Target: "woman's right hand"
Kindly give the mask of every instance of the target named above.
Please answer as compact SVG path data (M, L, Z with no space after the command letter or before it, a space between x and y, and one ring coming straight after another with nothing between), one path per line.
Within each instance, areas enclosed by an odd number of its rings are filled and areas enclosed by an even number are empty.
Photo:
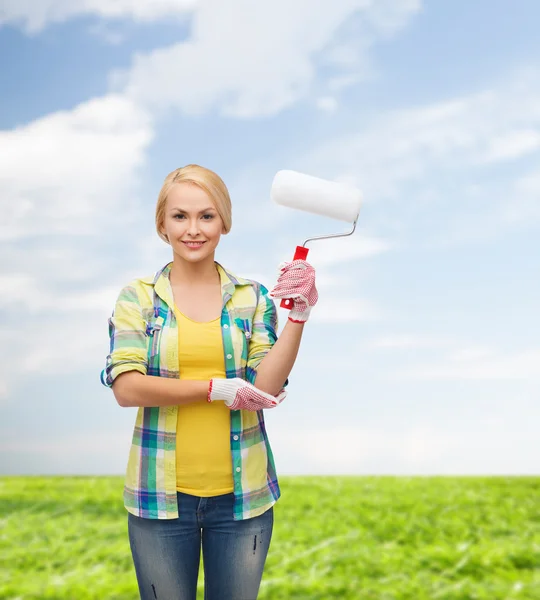
M248 382L240 378L222 379L215 378L210 381L208 396L208 402L212 402L218 400L222 400L232 410L236 410L240 409L254 411L277 407L285 398L287 393L284 389L275 397L258 389Z

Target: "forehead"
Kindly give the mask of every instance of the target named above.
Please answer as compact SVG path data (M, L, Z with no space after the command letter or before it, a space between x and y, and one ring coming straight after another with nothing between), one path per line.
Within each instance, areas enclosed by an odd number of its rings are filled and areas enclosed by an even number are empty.
M214 206L211 197L201 188L193 183L182 182L172 186L168 194L167 201L167 207L170 209L178 208L183 210L196 209L200 210Z

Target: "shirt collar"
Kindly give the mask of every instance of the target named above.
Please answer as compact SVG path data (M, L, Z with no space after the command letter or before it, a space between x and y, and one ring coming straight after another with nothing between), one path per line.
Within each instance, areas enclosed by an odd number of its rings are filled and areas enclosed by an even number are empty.
M172 290L170 283L170 272L173 264L171 261L155 273L153 279L149 279L145 281L154 286L157 295L161 297L170 307L174 306L174 302ZM251 281L237 276L230 271L226 269L219 263L215 262L220 277L223 301L223 305L233 296L236 287L251 285Z

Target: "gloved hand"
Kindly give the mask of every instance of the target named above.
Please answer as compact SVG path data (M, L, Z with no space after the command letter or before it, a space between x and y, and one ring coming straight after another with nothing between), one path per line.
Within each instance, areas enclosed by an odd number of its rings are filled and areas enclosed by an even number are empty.
M311 309L317 302L318 298L318 293L315 284L315 268L304 260L294 260L291 262L285 262L280 265L280 273L276 285L269 293L271 297L279 299L287 298L292 299L294 303L288 317L291 320L295 322L304 322L308 320Z
M207 401L211 402L222 399L231 410L245 409L243 410L257 411L263 409L272 408L280 404L285 398L287 393L284 389L275 397L258 389L248 382L240 378L223 379L215 378L210 381Z

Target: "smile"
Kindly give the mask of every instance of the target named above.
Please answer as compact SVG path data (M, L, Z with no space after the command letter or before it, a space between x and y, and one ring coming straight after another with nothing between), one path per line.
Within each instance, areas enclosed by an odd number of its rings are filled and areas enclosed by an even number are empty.
M188 248L197 249L201 247L205 242L203 241L199 242L183 242Z

